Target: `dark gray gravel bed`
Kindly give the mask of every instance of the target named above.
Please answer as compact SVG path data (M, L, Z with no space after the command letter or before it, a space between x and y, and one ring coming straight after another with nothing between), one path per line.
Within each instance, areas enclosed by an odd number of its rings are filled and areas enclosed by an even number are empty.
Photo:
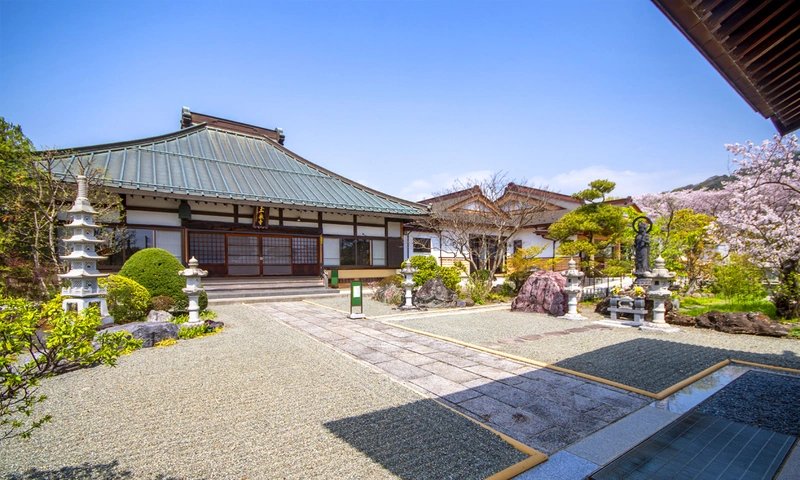
M561 320L546 315L495 310L465 315L438 316L420 316L408 319L391 319L391 323L493 349L529 359L592 375L650 392L657 393L726 359L734 359L800 370L800 340L727 334L702 329L684 327L677 333L644 332L631 328L614 328L567 333L563 335L543 335L549 333L593 325L590 321L575 321ZM541 335L539 339L509 344L498 343L498 340L523 337L527 335Z
M800 393L800 377L756 371L749 371L700 404L696 409L699 413L723 418L730 421L741 423L787 435L800 436L800 403L797 398Z

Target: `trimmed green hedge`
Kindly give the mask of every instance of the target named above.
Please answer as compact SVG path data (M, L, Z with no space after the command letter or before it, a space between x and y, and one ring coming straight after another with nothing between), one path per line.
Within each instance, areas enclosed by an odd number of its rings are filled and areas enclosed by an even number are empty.
M118 275L134 280L147 289L151 297L162 296L168 296L175 300L174 311L185 311L188 307L188 296L181 291L186 285L185 278L178 275L179 271L184 270L184 266L170 253L165 250L156 248L148 248L137 252L127 260ZM208 303L207 295L204 291L199 298L199 305L201 310L205 310Z
M107 288L107 302L110 315L114 318L115 323L119 324L140 321L144 320L149 308L150 294L147 289L134 280L120 275L110 275L108 278L99 278L99 286Z

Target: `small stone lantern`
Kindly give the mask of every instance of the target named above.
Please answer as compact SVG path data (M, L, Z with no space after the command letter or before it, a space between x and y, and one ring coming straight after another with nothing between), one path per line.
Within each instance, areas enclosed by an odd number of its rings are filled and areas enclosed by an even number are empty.
M418 270L411 265L410 258L399 272L404 276L404 280L401 284L405 289L405 303L399 307L402 309L406 310L417 309L413 304L412 288L415 284L413 276Z
M205 291L201 285L201 279L206 276L208 272L198 268L199 264L198 260L193 256L189 262L189 268L179 272L177 274L186 278L186 288L181 290L188 296L188 301L189 323L200 323L199 314L199 295Z
M655 261L655 268L644 276L652 281L651 286L647 293L654 301L652 322L646 322L639 328L642 330L654 330L666 332L679 332L679 328L669 326L665 320L665 300L671 296L669 287L676 274L668 271L665 267L665 261L660 255Z
M572 320L588 320L587 318L579 314L577 310L578 300L578 296L581 292L582 288L580 284L583 277L584 273L577 270L577 265L573 258L568 262L568 271L562 272L562 276L566 277L567 283L565 290L568 296L568 312L564 315L557 318Z

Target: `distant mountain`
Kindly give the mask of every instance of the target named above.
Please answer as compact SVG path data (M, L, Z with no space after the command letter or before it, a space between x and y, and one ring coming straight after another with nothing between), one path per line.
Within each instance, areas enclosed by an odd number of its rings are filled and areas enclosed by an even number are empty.
M728 182L735 179L734 177L727 175L715 175L697 184L692 184L675 189L672 191L693 190L720 190L724 187L723 182Z

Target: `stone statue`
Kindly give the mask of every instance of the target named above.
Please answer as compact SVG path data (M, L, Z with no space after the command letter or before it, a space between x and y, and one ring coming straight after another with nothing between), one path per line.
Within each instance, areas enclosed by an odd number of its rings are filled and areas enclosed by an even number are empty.
M634 242L635 258L635 266L634 275L639 276L647 272L651 271L650 262L650 241L649 232L652 227L652 221L646 217L639 217L633 221L634 228L637 232Z

